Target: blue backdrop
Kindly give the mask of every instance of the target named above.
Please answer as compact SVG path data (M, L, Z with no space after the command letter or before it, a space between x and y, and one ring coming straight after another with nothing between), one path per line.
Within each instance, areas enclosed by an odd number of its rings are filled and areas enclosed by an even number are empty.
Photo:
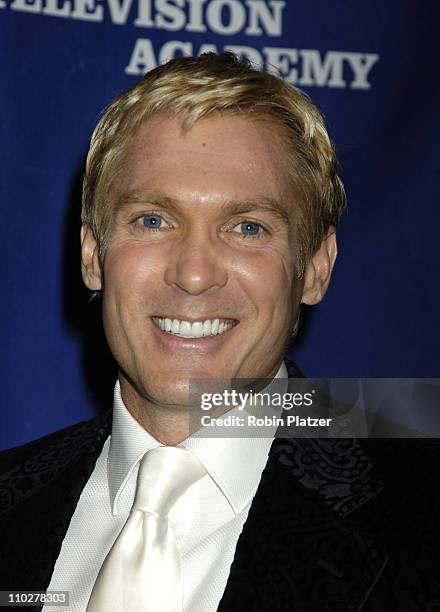
M80 178L88 141L101 110L115 96L151 68L174 55L230 48L263 64L278 68L288 79L308 92L324 113L340 157L350 208L339 229L339 256L331 288L323 304L305 313L302 336L290 353L306 373L314 376L439 377L438 264L439 92L438 66L440 42L436 32L440 18L439 2L319 0L0 0L1 90L1 230L2 422L0 448L13 446L91 416L111 402L114 369L102 338L98 303L88 303L88 294L81 284L79 261Z

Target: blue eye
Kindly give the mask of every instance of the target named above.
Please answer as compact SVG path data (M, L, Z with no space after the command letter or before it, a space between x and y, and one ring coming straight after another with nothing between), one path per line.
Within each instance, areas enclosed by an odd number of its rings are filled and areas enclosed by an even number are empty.
M158 215L145 215L142 217L143 225L144 227L148 229L156 229L160 227L162 223L162 218Z
M261 227L258 223L250 222L244 222L240 224L240 229L244 236L254 236L258 235L259 231L260 231Z

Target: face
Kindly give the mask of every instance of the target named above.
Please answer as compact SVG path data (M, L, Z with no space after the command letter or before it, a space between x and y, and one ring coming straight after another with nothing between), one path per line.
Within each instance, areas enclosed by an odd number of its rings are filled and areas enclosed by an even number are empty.
M182 133L180 121L171 118L157 117L141 128L128 155L115 207L113 227L103 266L103 317L107 339L121 371L121 382L140 398L164 404L185 404L189 381L196 378L273 377L279 368L288 339L297 316L303 290L303 283L296 280L293 221L296 205L290 193L288 170L281 141L271 121L218 116L198 121L187 133Z

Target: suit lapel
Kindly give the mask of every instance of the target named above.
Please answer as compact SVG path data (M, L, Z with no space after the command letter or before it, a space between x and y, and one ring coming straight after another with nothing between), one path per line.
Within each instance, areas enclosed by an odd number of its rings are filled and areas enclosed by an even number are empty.
M18 449L20 456L16 458L14 467L2 474L0 481L0 537L2 553L0 564L0 588L30 590L45 590L49 583L65 534L82 491L94 467L110 428L110 414L108 413L92 421L79 424Z
M307 439L274 439L267 463L237 546L227 585L218 612L229 612L267 610L291 612L320 612L326 608L335 612L359 612L387 563L387 549L379 543L356 522L356 509L380 493L384 484L356 439ZM290 378L302 375L288 363Z

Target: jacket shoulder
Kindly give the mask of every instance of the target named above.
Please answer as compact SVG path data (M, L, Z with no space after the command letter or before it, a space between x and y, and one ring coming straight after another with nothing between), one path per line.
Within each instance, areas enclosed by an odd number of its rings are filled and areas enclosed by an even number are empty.
M107 412L88 421L83 421L42 437L29 443L12 448L0 453L0 512L7 510L13 505L29 497L33 490L49 482L58 476L65 470L77 463L82 458L86 456L94 456L99 451L110 432L111 418L111 413Z
M432 475L432 470L440 471L440 439L431 437L414 437L412 438L381 438L359 439L360 444L364 450L370 457L375 464L384 472L393 472L397 470L410 479L414 481L416 473L422 473L428 476Z
M57 447L61 444L72 444L97 433L102 428L108 428L108 423L110 415L107 412L94 418L71 425L24 444L10 448L0 452L0 474L14 465L32 455L48 449Z

